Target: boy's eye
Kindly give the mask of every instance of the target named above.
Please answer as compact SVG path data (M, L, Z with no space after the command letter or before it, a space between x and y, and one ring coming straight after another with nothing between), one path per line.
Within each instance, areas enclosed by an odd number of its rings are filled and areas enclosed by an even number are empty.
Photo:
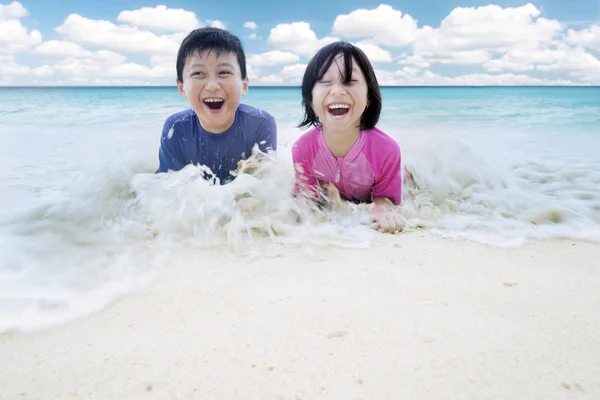
M193 76L200 76L204 75L203 72L195 71L197 72L194 72L190 75Z
M232 73L229 71L222 71L218 74L225 75L229 75Z

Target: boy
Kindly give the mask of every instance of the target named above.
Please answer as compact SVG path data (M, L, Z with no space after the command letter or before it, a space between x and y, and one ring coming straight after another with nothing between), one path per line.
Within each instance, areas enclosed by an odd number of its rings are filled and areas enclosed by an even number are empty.
M178 89L181 95L189 100L191 108L170 116L165 122L160 143L158 172L176 171L191 163L208 166L222 185L234 179L230 172L237 169L238 162L249 157L252 153L252 149L256 143L261 151L276 150L277 140L277 131L274 118L267 112L245 104L240 104L240 98L248 91L248 82L245 54L240 41L236 36L224 30L215 28L203 28L192 31L183 41L178 52L176 64Z

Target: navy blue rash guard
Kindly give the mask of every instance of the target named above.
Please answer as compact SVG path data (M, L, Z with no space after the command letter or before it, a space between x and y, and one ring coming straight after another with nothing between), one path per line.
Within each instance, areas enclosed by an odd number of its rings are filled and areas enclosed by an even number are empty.
M195 113L192 108L171 115L165 122L161 138L159 153L159 167L156 172L178 171L188 164L203 165L209 167L222 184L226 183L234 179L230 172L237 169L238 162L251 156L253 147L256 143L261 151L276 150L277 144L277 130L275 120L268 112L245 104L240 104L236 112L234 123L227 131L219 134L213 134L206 131L202 128Z

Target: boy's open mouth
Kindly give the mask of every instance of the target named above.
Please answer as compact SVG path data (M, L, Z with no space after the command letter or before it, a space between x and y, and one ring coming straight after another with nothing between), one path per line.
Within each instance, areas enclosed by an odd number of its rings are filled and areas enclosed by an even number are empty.
M346 104L340 103L333 103L335 104L330 104L327 108L328 112L334 116L341 116L349 112L350 106Z
M220 110L224 104L224 100L223 99L215 98L207 98L202 101L212 110Z

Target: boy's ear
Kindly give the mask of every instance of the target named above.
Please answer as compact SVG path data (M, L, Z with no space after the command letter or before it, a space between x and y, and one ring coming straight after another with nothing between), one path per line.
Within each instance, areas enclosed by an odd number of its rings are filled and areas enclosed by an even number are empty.
M242 96L246 94L247 94L248 90L249 82L249 78L247 77L243 79L243 85L242 92Z
M178 89L179 92L182 97L187 98L185 93L184 88L183 82L182 82L177 79L176 78L176 82Z

